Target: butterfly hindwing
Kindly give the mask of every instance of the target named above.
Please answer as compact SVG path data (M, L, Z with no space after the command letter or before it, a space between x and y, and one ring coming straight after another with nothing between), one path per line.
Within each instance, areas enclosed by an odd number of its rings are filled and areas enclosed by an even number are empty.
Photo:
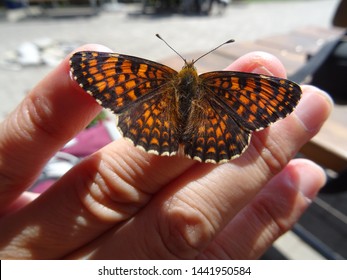
M174 95L171 88L162 88L159 93L144 101L139 102L130 107L118 116L118 126L122 132L123 136L131 140L135 146L141 147L146 151L160 155L173 155L177 153L179 144L177 139L179 138L177 128L179 127L176 103L172 99Z
M184 134L184 152L189 157L204 162L220 163L228 161L239 156L245 149L248 146L250 138L250 131L246 130L241 126L226 112L222 106L215 102L213 98L207 99L200 100L199 104L192 104L190 116L188 122L191 124L186 127Z

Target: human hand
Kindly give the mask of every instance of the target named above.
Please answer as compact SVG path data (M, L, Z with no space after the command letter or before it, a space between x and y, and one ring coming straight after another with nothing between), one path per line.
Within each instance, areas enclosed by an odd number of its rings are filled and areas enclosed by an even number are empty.
M0 221L0 259L59 259L64 258L121 259L256 259L282 234L290 229L307 207L325 181L323 170L308 160L292 159L301 146L316 134L329 114L332 104L324 93L314 87L302 86L303 96L297 108L291 115L268 128L253 134L250 146L241 157L225 164L218 165L201 163L181 157L161 157L143 152L122 139L113 142L85 159L74 167L48 190L36 198L34 194L25 191L33 182L46 162L70 139L86 126L100 110L100 106L73 81L69 74L68 57L32 90L18 107L0 126L0 179L1 183L0 206L2 217ZM246 71L285 77L285 71L280 62L272 56L264 53L252 53L242 57L229 66L228 70ZM83 47L86 50L110 51L100 46L91 45Z

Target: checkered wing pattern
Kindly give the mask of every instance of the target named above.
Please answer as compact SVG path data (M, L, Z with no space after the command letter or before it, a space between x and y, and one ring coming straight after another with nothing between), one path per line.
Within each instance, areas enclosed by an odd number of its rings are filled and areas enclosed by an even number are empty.
M72 75L79 85L98 101L105 108L109 109L118 116L118 126L125 137L129 139L137 146L148 152L160 155L172 155L177 153L180 145L182 145L186 156L199 161L217 163L225 162L241 155L249 145L251 133L264 128L286 116L293 111L301 96L301 88L290 80L263 75L248 73L228 71L222 71L210 72L198 75L194 66L194 61L185 64L180 73L164 65L141 58L113 53L106 53L82 51L74 54L70 60Z
M93 52L83 51L74 54L70 60L72 74L79 85L98 101L103 107L109 109L114 113L118 115L118 126L124 136L132 141L137 146L141 147L146 151L161 155L171 155L176 153L178 149L177 124L177 111L176 104L173 99L174 93L168 83L177 75L176 71L164 65L136 57L112 53Z
M227 71L219 71L201 74L199 77L200 81L200 89L198 106L192 104L190 122L195 125L188 125L184 136L185 148L185 152L189 157L208 162L223 162L237 157L242 154L249 144L251 134L253 131L260 130L266 127L291 113L299 101L301 94L301 90L298 85L288 80L269 76L248 73Z

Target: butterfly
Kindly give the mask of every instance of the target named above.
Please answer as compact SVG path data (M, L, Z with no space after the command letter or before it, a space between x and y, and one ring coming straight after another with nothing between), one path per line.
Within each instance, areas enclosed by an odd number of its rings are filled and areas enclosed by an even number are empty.
M179 149L189 158L203 162L222 163L238 157L244 152L249 145L252 132L260 130L285 117L292 112L299 101L302 93L300 88L297 84L286 79L257 74L232 71L216 71L204 73L199 75L194 65L199 59L221 46L234 40L230 40L195 60L188 62L178 54L184 61L184 67L178 72L165 65L142 58L122 54L91 51L81 51L74 53L70 59L70 68L73 77L82 88L93 97L103 107L112 111L118 118L118 126L124 137L130 140L136 146L150 153L165 156L171 156L177 154ZM158 34L157 36L161 39L172 49Z

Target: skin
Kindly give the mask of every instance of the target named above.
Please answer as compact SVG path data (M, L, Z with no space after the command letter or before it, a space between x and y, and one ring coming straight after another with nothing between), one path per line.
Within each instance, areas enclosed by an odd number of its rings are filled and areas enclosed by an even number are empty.
M102 108L72 80L69 74L68 57L38 84L0 126L0 259L77 259L81 258L94 259L257 259L281 235L291 228L308 206L325 182L325 175L321 168L309 160L292 158L304 143L308 141L317 133L332 109L331 99L319 89L309 86L302 86L303 96L294 113L266 129L253 134L250 146L241 157L228 163L219 165L201 163L180 157L160 157L143 152L122 139L113 142L85 159L73 168L47 191L39 196L26 191L50 157L70 139L85 127ZM245 71L286 77L284 67L276 58L268 54L256 52L245 55L226 68L230 70ZM87 45L78 50L110 51L104 46Z

